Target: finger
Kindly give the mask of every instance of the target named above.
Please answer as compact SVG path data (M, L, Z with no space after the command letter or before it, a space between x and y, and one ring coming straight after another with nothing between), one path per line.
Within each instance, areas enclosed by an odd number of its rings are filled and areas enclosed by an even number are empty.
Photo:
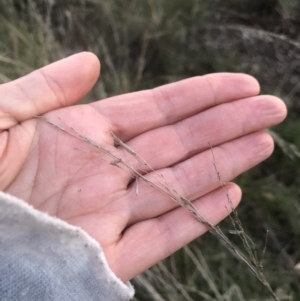
M196 238L208 231L208 227L199 222L185 209L181 207L173 210L161 216L138 223L127 229L118 245L120 252L118 257L120 261L111 262L112 268L116 274L124 281L128 280L165 258ZM198 199L193 203L201 216L211 224L216 225L228 215L231 207L223 189L220 188ZM241 191L237 185L233 184L228 184L228 191L233 207L237 206L241 198ZM127 265L127 270L121 263L123 262L132 263Z
M259 86L257 82L253 77L243 74L218 73L199 77L196 77L170 84L151 90L143 91L115 97L99 102L91 104L110 121L113 131L124 141L136 136L146 131L162 126L176 122L189 116L193 115L218 104L252 96L257 95L259 91Z
M213 148L213 152L208 150L172 167L153 172L147 175L148 183L138 180L139 190L138 195L136 195L136 183L132 183L125 198L127 201L127 208L130 215L128 222L129 225L161 215L176 207L178 205L167 196L149 185L150 182L157 184L161 187L167 186L168 191L175 192L175 196L179 194L183 195L192 201L219 187L220 183L217 172L220 174L221 181L228 182L243 172L249 169L265 159L272 153L273 147L273 141L269 134L264 132L257 132ZM214 167L215 162L217 170Z
M257 96L220 105L212 108L186 119L172 125L152 130L127 142L127 145L139 154L154 169L158 169L173 165L204 150L209 148L209 141L213 147L242 136L274 125L282 121L286 115L286 108L283 102L278 98L271 96ZM122 151L123 159L139 171L147 172L151 169L137 160L128 152Z
M37 115L43 114L49 111L74 104L88 93L95 83L98 77L100 68L99 62L96 56L90 53L81 53L67 58L35 71L30 74L12 82L0 86L0 129L7 129L25 120L32 118Z

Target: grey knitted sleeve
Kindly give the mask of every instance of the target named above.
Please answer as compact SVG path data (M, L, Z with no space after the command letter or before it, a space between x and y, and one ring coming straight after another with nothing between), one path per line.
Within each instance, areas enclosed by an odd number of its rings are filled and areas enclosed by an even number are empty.
M117 301L130 300L133 296L134 290L130 283L124 283L114 275L108 266L102 250L98 243L79 228L70 225L58 219L49 216L36 210L23 201L0 191L0 301L42 301Z

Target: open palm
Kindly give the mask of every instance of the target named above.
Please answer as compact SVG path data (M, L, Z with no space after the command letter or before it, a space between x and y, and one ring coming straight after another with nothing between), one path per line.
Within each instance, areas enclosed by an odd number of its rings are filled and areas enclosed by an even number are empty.
M272 153L273 145L271 137L262 130L283 120L286 113L285 107L281 100L271 96L257 96L259 89L257 82L249 76L240 74L214 74L185 80L150 90L118 96L87 105L70 106L83 97L95 83L99 72L99 61L91 53L81 53L46 67L23 78L0 87L0 127L2 131L0 138L0 181L1 189L21 198L41 210L82 228L100 243L111 268L125 282L205 232L207 228L198 222L186 211L164 195L143 182L134 182L131 173L109 163L113 160L94 148L88 143L75 137L78 133L91 139L123 160L155 182L158 177L122 148L115 146L111 131L139 154L167 181L168 185L191 200L201 214L212 224L216 224L228 215L226 197L219 187L219 182L213 166L213 159L208 143L213 144L217 167L223 181L228 181L268 157ZM241 195L238 186L229 183L228 188L234 205L238 205ZM35 117L42 114L51 122L65 128L69 133L64 132Z

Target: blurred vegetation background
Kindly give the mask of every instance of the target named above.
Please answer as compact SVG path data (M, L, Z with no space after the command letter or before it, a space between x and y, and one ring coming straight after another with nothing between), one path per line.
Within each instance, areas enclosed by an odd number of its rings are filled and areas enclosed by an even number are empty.
M296 0L171 0L130 0L0 0L0 83L8 82L49 63L77 52L86 50L94 52L102 62L102 74L94 89L82 102L99 99L113 95L152 87L192 76L221 71L250 73L260 81L263 93L274 94L284 99L289 110L288 119L271 131L277 145L273 157L236 179L243 189L243 201L237 211L244 228L256 246L258 256L262 254L266 240L266 230L270 231L263 260L265 274L280 300L300 300L300 266L296 267L300 260L300 2ZM242 263L238 262L211 234L207 234L138 277L133 281L137 291L135 300L215 300L220 301L273 300L265 288L255 279ZM220 224L226 234L232 227L230 220L226 220ZM238 235L228 234L234 242L242 247Z

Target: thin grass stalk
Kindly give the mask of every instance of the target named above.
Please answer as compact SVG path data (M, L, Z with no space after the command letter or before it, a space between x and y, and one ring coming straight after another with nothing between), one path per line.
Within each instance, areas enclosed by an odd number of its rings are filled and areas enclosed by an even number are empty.
M258 260L256 251L251 246L252 242L245 233L233 204L231 200L225 183L221 181L221 178L216 165L215 159L211 145L210 145L213 157L213 163L220 185L223 189L231 209L233 218L233 223L239 236L243 242L249 258L232 243L219 227L212 224L203 217L199 213L191 201L179 193L174 189L169 187L162 175L158 173L142 158L131 148L113 133L111 133L115 146L120 146L131 155L137 159L140 163L156 174L159 183L155 183L139 172L129 164L104 147L95 142L91 139L78 133L73 127L66 129L50 121L42 116L35 116L39 119L47 123L53 127L89 144L90 145L111 158L110 164L126 171L130 172L135 180L140 179L155 189L166 195L180 206L184 208L192 214L196 220L205 225L208 229L235 257L246 265L251 272L268 291L275 301L280 301L269 284L263 272L263 267L260 261Z

